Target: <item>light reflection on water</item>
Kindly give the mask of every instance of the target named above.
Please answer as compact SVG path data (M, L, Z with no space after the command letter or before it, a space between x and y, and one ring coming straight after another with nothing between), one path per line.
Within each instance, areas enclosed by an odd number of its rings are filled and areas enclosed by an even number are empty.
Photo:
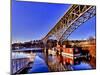
M23 58L28 58L29 54L21 53L23 52L19 53L16 53L12 52L12 59Z
M87 70L92 69L91 65L87 63L83 62L82 62L78 65L76 65L72 66L74 70Z
M49 67L48 67L46 62L44 61L47 60L48 58L48 63L51 63L53 67L54 64L58 64L58 67L60 63L61 65L63 62L63 56L62 58L59 54L58 56L56 55L49 55L48 54L47 59L45 59L45 57L43 53L36 53L35 59L32 65L32 67L33 68L29 69L28 73L34 73L45 72L49 72ZM76 65L66 65L69 66L71 68L73 68L73 70L83 70L92 69L91 65L85 62L81 62L80 64ZM27 54L23 53L12 53L12 58L23 58L27 57ZM67 66L67 68L68 68L68 67Z
M44 72L48 72L49 71L48 68L47 64L45 63L43 54L41 53L37 53L37 54L33 63L32 67L29 71L28 73L35 73Z
M39 53L40 54L36 54L38 55L36 56L33 64L32 69L29 70L29 73L33 73L44 72L48 72L48 70L49 72L48 67L44 60L46 59L43 58L43 54ZM76 65L66 65L68 66L74 70L85 70L93 68L90 66L91 65L85 62L81 62L80 64ZM52 65L51 66L55 65L54 64L58 64L59 67L61 63L59 59L56 57L59 57L54 55L53 57L53 55L49 55L48 58L48 63L51 63ZM68 68L68 67L67 66L67 68ZM70 69L69 68L69 70L70 70Z
M92 67L89 63L84 61L80 61L80 63L76 65L66 65L68 70L68 66L70 66L69 71L70 69L75 70L87 70L92 69ZM49 58L49 62L52 62L52 64L56 64L54 63L59 64L64 64L63 61L63 57L61 56L51 55L47 58ZM58 64L58 66L59 66L59 65Z

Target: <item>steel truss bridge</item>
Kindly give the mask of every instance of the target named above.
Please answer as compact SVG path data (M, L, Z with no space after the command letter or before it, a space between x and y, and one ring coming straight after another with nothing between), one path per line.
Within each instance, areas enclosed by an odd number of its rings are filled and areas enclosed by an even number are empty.
M50 31L51 32L47 32L49 33L42 39L44 43L45 42L49 39L49 38L54 36L55 38L56 36L56 40L59 41L63 41L67 39L75 29L76 29L85 22L89 20L91 18L96 15L96 6L88 5L71 5L70 7L64 15L59 21Z

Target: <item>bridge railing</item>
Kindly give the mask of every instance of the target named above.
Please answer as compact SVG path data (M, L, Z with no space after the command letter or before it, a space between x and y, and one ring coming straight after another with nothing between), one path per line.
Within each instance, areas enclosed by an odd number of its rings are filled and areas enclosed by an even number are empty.
M11 63L12 70L12 74L16 73L16 72L20 71L25 67L27 66L29 62L29 58L15 58L17 59L12 59L12 65Z

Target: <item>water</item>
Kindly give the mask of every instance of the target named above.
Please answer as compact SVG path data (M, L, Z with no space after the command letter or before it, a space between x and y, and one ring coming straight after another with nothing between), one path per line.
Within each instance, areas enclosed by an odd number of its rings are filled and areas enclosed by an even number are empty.
M49 55L45 58L44 54L42 53L44 52L36 52L36 55L34 60L32 64L32 68L31 69L27 69L27 73L29 74L34 73L49 72L50 71L48 66L46 62L44 61L48 60L48 63L52 64L50 65L52 66L56 64L59 66L60 64L58 63L61 63L62 65L63 61L63 56L62 58L59 54L58 56L56 55ZM68 69L68 67L73 69L70 70L87 70L92 69L91 65L88 63L81 61L80 64L74 65L68 65L70 66L66 65L67 67L64 68ZM21 53L12 53L12 57L15 58L23 58L21 57L26 58L27 56L27 54ZM61 66L60 66L61 68L63 67ZM40 49L39 48L39 50L40 50Z
M43 54L41 53L37 53L34 61L32 67L29 71L28 73L34 73L47 72L49 71L48 68L47 64L45 63Z
M16 59L23 58L28 58L29 54L21 53L16 53L18 52L14 53L16 52L12 52L12 59Z
M66 70L88 70L92 69L92 67L89 63L89 62L84 61L80 61L80 63L75 65L72 65L64 64L64 66L68 66L66 68ZM49 54L48 59L49 57L49 62L52 62L52 64L56 64L54 63L59 64L58 67L61 63L62 65L64 61L62 56L58 55L60 56L52 56L54 55L50 56Z
M83 62L81 62L81 63L77 65L73 65L72 68L73 66L73 70L87 70L92 69L91 65L87 63Z
M14 51L22 51L33 50L40 50L42 48L20 48L22 49L11 50Z

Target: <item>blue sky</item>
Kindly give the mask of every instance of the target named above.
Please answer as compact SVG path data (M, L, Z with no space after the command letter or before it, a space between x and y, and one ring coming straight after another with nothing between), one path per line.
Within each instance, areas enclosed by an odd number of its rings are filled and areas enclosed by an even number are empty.
M13 0L12 1L12 41L24 41L31 40L40 39L44 37L54 26L58 21L64 14L69 7L71 5L67 4L53 4L47 3L31 2L21 2ZM72 33L72 35L68 38L71 39L82 39L86 38L90 36L94 36L95 34L95 17L85 23Z

